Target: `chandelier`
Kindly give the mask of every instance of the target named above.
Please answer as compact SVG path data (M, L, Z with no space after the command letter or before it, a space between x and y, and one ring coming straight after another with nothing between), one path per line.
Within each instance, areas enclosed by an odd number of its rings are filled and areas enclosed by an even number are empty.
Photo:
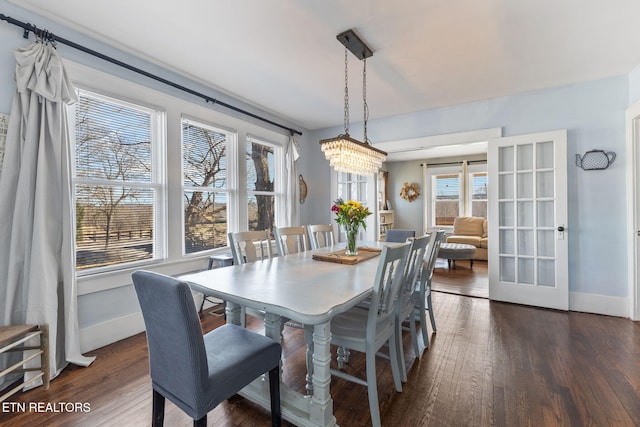
M344 133L336 137L320 141L321 149L333 169L339 172L353 173L359 175L372 175L377 174L388 153L373 147L367 137L368 106L366 100L366 58L372 56L372 52L352 30L347 30L336 37L345 47L345 84L344 107ZM349 106L348 83L348 55L347 50L351 51L358 58L363 61L363 89L364 111L364 141L360 142L349 135Z

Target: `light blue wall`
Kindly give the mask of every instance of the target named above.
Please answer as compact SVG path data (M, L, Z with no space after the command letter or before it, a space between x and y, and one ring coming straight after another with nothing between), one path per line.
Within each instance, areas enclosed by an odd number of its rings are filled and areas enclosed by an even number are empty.
M385 165L385 170L389 171L387 183L387 199L389 200L394 211L394 228L416 230L418 235L422 233L423 227L423 208L425 197L425 190L422 186L422 169L419 159L415 161L399 162L389 163ZM399 193L404 182L412 183L417 182L420 186L420 195L413 202L409 202L400 198Z
M372 141L378 142L497 127L502 127L505 136L561 129L568 129L568 187L569 221L567 225L569 244L569 285L571 291L622 297L627 295L625 191L625 112L629 97L629 76L625 75L578 84L409 114L373 120L368 123L368 133ZM327 208L330 202L328 183L330 172L317 143L320 139L335 136L343 131L339 127L312 132L308 138L312 141L305 160L311 196L302 211L302 222L327 222L332 218ZM595 148L616 151L619 159L605 171L583 171L575 166L575 155ZM361 127L351 125L352 135L362 135ZM370 105L371 111L375 113L375 105Z

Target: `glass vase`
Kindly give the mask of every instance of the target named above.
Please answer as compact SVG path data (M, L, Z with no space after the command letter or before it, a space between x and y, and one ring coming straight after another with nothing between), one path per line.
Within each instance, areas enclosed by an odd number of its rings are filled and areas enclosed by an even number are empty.
M346 255L354 256L358 254L357 241L357 237L359 228L356 224L356 226L345 227L346 239L347 245L346 249L345 254Z

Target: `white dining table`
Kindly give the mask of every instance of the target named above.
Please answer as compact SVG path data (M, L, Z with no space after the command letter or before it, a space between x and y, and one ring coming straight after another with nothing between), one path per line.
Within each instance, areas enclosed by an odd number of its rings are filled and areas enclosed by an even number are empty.
M372 290L380 256L351 265L314 260L313 253L327 253L342 249L344 244L320 249L244 264L204 271L180 276L179 279L189 283L193 289L226 301L227 322L240 324L240 307L244 306L265 311L265 334L281 342L282 319L289 319L313 328L313 369L311 395L304 395L291 389L281 382L281 402L283 418L299 426L337 426L336 419L333 413L333 402L330 392L331 375L330 370L330 343L331 339L330 324L332 317L348 310L369 296ZM270 408L267 379L259 378L239 393L266 408ZM359 246L382 248L385 242L359 242ZM286 360L282 367L286 370Z

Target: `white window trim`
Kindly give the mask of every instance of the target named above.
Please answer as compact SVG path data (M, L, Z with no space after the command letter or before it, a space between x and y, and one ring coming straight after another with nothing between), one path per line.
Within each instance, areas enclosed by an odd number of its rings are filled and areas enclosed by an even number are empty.
M229 248L221 248L199 256L184 256L181 242L183 217L182 198L182 176L181 117L189 117L198 122L207 123L214 123L216 127L233 130L236 134L236 141L244 141L249 134L262 141L267 141L282 148L283 153L290 135L281 133L215 110L198 102L192 102L165 93L68 60L64 60L66 71L75 86L123 101L127 101L137 105L143 105L164 112L166 118L162 131L165 141L164 155L166 160L163 170L166 175L166 198L164 202L165 228L167 243L165 259L149 263L145 269L171 275L207 268L208 257L211 253L226 252ZM83 295L130 285L132 272L139 268L135 267L105 272L97 272L78 277L78 294ZM229 153L229 163L239 166L228 178L229 188L235 188L230 193L234 206L228 206L238 215L231 215L229 223L230 231L240 231L241 216L246 214L246 207L243 213L239 200L246 199L244 166L236 149ZM285 184L286 175L279 178L281 185ZM282 167L282 174L286 173Z
M467 200L465 212L465 216L471 216L473 211L472 209L473 197L472 199L473 189L473 182L472 177L474 174L483 173L487 174L487 178L488 176L487 166L486 162L481 164L473 164L467 166ZM484 200L488 205L488 195L487 199L475 200L478 201Z
M286 214L286 210L285 183L286 179L285 156L285 146L255 135L248 134L243 145L244 154L246 157L246 143L253 142L273 148L274 152L274 166L275 170L274 181L274 188L273 192L248 190L246 181L247 175L246 171L241 175L245 180L243 187L246 193L243 199L245 202L245 209L248 202L249 195L274 195L274 202L275 216L274 223L274 227L280 227L287 223ZM244 226L248 230L248 214ZM246 169L246 164L243 163Z
M462 178L462 165L455 166L431 167L427 169L427 181L429 184L428 190L429 192L428 197L424 199L429 201L428 206L428 229L432 229L436 228L441 229L445 229L452 228L452 226L441 226L435 224L435 205L436 201L435 197L436 191L435 177L442 175L455 175L457 174L460 180L460 189L464 185ZM459 212L461 215L464 211L464 199L463 194L459 194L458 202L459 206Z
M237 212L238 201L236 200L238 196L236 175L238 169L235 161L238 148L237 139L237 132L218 125L183 115L181 118L180 126L181 136L180 141L181 153L180 157L181 171L182 197L181 196L182 207L181 212L182 216L181 220L182 240L182 256L186 258L198 258L204 256L209 256L225 248L216 248L187 254L185 250L184 241L185 234L184 199L184 192L189 191L196 191L222 193L226 193L227 197L227 226L228 230L236 230L238 225L237 215L231 215L232 212ZM205 128L212 131L226 134L226 141L227 175L226 177L227 185L225 189L217 189L210 187L184 186L184 149L182 129L182 121L191 122L197 126Z
M366 204L372 214L366 219L367 227L363 232L365 241L375 241L378 239L379 219L377 202L378 182L378 174L370 176L361 176L362 180L357 180L362 182L366 185L365 194L366 200L358 200ZM330 210L332 204L338 197L338 174L335 170L331 169L331 200L330 205L326 207L327 211L330 215L330 223L334 225L334 234L337 233L337 241L340 242L346 240L339 225L335 221L335 215Z
M99 267L76 271L78 277L87 276L121 270L141 267L158 263L166 259L167 253L166 222L166 183L165 146L164 142L166 138L164 133L165 125L165 116L163 111L142 102L133 102L112 97L77 85L76 88L79 94L109 103L122 105L134 110L143 111L151 116L151 157L152 167L151 182L126 181L127 186L153 190L155 195L154 212L154 225L153 238L154 256L149 259ZM76 205L76 197L75 186L80 185L117 185L111 180L88 178L77 178L76 173L76 166L75 149L70 149L71 163L72 187L72 206ZM70 132L70 143L73 148L76 144L75 123L76 104L68 106L68 120ZM75 208L73 211L73 224L75 224Z

